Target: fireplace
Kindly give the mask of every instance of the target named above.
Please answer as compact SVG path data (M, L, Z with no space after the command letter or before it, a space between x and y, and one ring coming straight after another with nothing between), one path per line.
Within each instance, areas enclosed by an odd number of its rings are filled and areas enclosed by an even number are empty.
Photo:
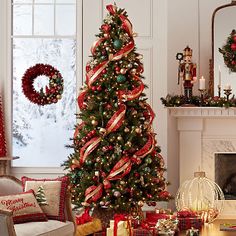
M179 143L179 185L181 185L185 180L193 178L193 173L199 169L206 172L206 177L218 183L221 188L224 189L225 195L224 207L220 217L227 219L235 219L236 205L236 108L231 108L227 109L223 108L203 107L180 107L178 108L169 108L170 115L177 118L177 129L179 132L179 140L175 143ZM171 149L174 147L171 144Z
M223 191L226 200L236 200L236 153L216 153L215 156L215 182L220 186Z

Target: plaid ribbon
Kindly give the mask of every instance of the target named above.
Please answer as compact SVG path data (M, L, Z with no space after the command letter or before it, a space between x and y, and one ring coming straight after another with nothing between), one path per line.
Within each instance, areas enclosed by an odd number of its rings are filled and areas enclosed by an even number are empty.
M203 224L201 219L199 218L178 218L179 221L178 226L180 230L186 230L192 228L192 227L196 229L200 229L202 227L202 223Z

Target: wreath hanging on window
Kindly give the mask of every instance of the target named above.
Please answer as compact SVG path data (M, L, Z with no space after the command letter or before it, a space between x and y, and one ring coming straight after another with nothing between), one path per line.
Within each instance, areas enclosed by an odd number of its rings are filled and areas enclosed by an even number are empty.
M231 72L236 72L236 30L232 30L231 34L230 35L227 39L227 41L225 45L221 48L219 48L219 52L223 54L224 62L227 67L228 67Z
M59 71L50 65L46 64L37 64L27 69L22 79L22 87L24 95L33 103L40 105L46 105L54 103L56 103L61 99L63 91L63 79ZM49 78L49 85L44 88L40 88L39 92L35 90L34 86L34 82L37 77L43 75Z

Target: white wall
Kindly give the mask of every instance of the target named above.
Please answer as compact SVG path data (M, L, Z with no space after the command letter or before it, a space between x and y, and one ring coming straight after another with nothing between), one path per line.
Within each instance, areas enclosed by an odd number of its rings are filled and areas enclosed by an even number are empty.
M177 71L178 63L175 58L176 52L181 52L188 44L193 50L193 62L196 62L198 67L197 71L198 75L198 79L202 74L208 81L209 77L209 60L211 57L211 18L213 12L217 7L232 2L229 0L179 0L178 1L172 0L168 0L168 29L167 68L168 94L180 94L180 88L177 84ZM170 190L174 195L179 185L179 152L178 148L179 142L179 135L177 131L177 124L176 119L168 115L167 120L168 124L167 128L168 140L167 150L168 160L168 178L171 183ZM197 94L198 84L195 84L194 89L194 93ZM169 205L173 206L173 202Z

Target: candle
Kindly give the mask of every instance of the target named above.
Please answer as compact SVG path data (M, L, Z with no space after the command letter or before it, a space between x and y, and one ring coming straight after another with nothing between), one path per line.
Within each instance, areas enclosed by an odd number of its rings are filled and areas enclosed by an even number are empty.
M221 87L221 68L219 64L219 82L218 86Z
M199 80L199 89L201 90L205 90L205 78L202 76Z
M231 85L230 84L226 84L224 88L226 90L230 90L231 89Z

